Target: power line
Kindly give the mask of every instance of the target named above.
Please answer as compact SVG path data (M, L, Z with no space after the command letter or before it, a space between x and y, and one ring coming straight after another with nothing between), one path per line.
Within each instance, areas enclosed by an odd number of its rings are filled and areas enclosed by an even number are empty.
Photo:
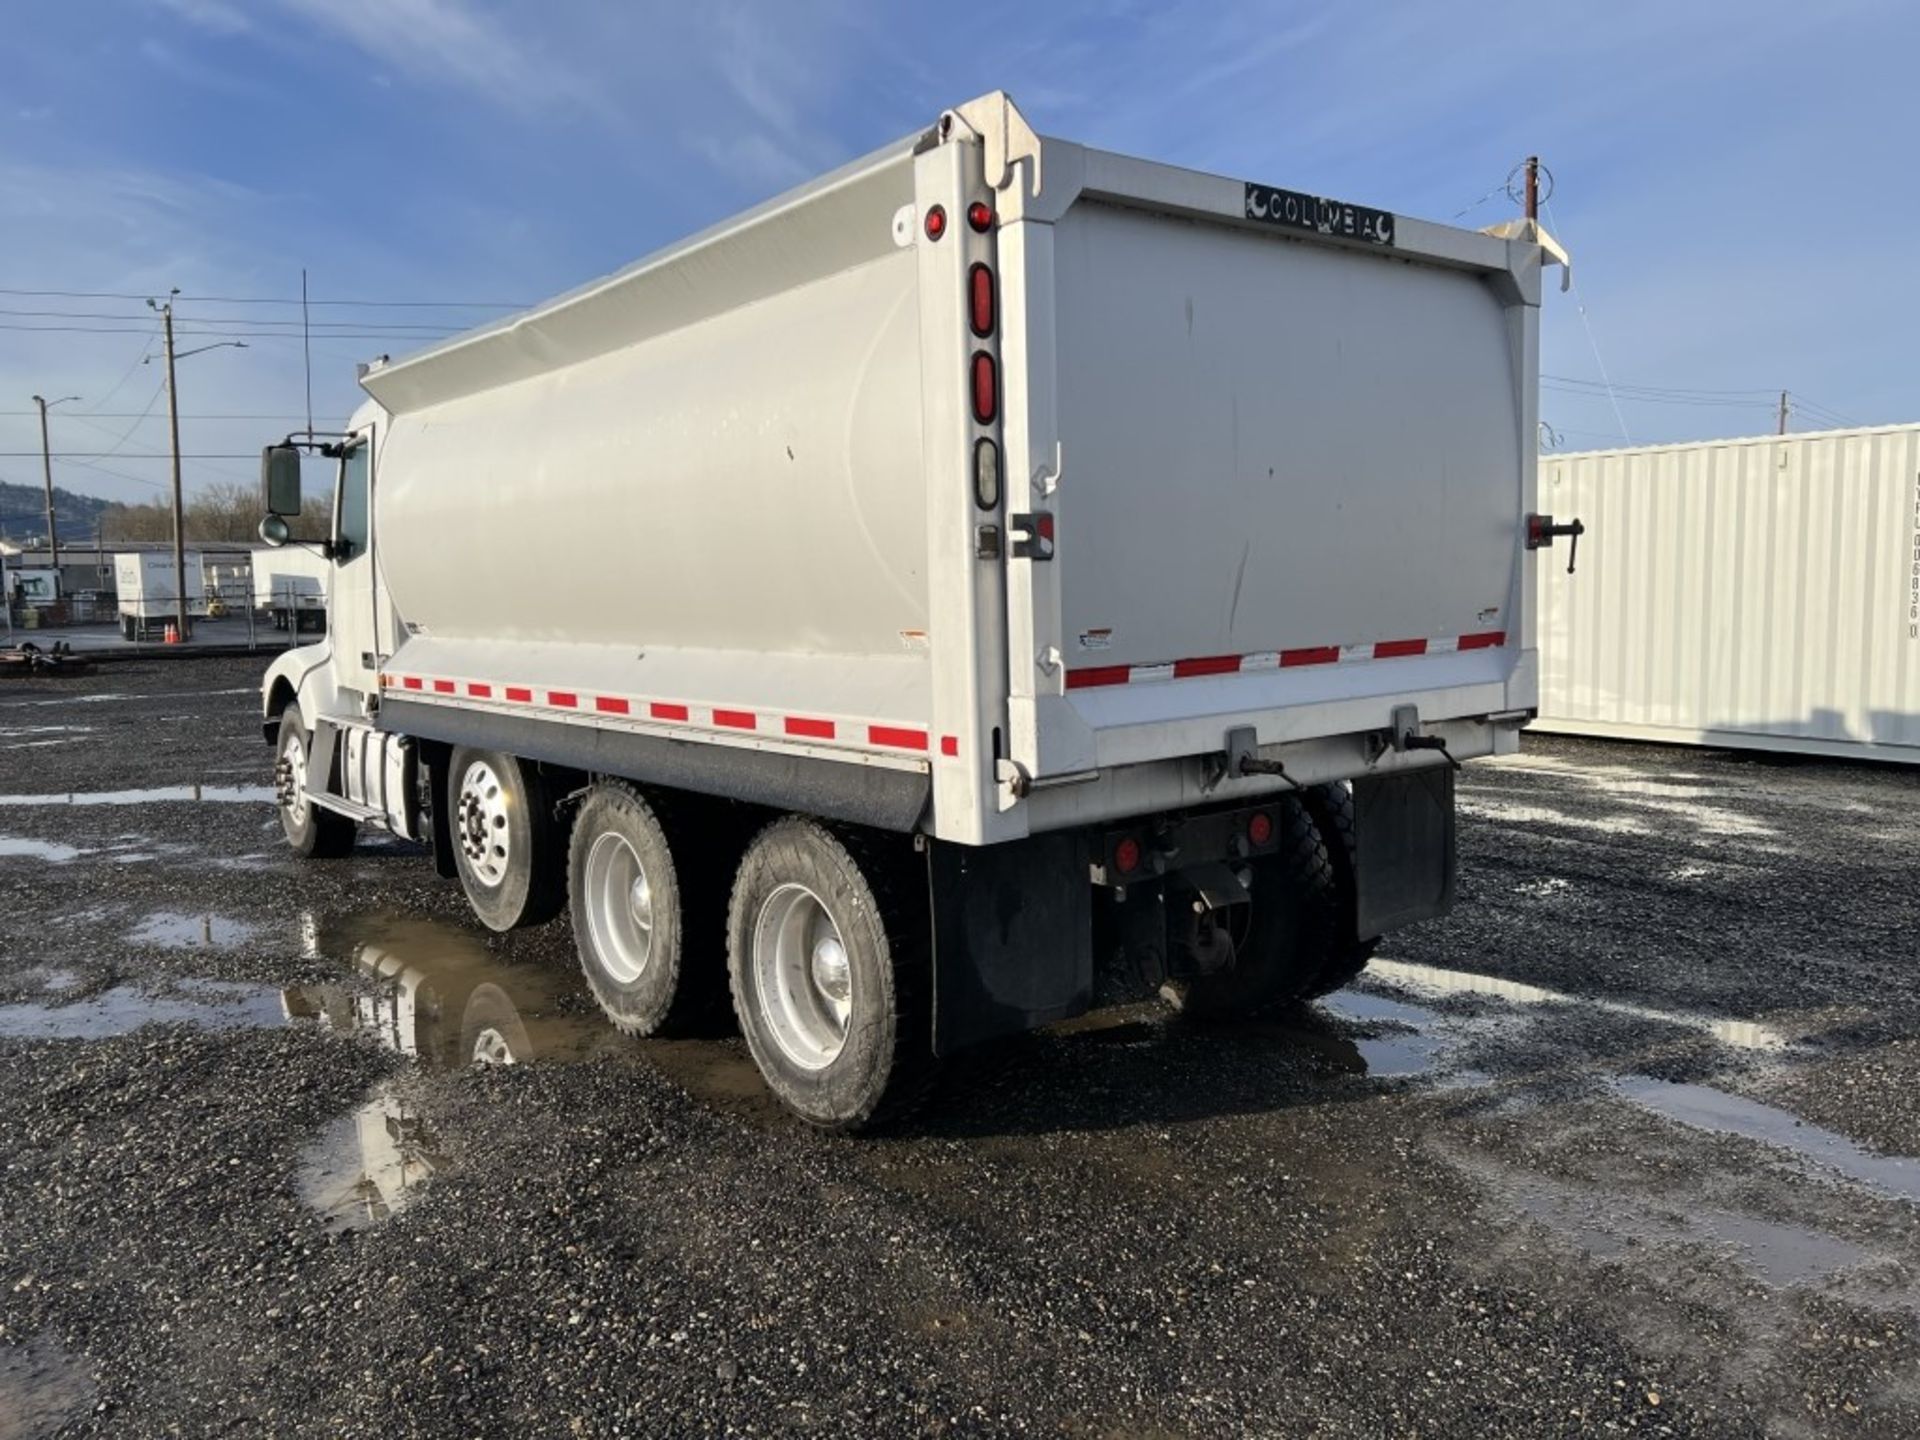
M145 318L137 314L93 311L0 309L0 316L19 318L79 320L93 322L135 321ZM223 317L203 317L199 323L227 327L245 327L249 332L257 328L263 333L279 333L288 329L299 331L302 321L265 318L230 319ZM445 325L429 325L404 322L381 323L360 320L336 322L314 322L314 329L326 331L349 329L364 329L374 326L383 330L446 333Z
M130 423L116 439L111 449L104 453L109 456L118 451L126 444L140 424L150 416L152 411L165 387L164 382L157 386L144 411ZM85 415L75 414L69 417L77 422L105 433L111 433L108 427L98 423Z
M304 418L299 414L290 412L271 414L215 413L183 413L179 416L183 420L208 421L260 421ZM125 419L142 418L151 412L118 412L90 411L84 413L91 419ZM12 418L31 417L38 413L34 410L15 410L11 411L0 411L0 418ZM79 412L68 412L69 418L79 418Z
M183 452L179 458L201 460L258 460L258 451L233 453L225 452L193 453ZM80 462L114 457L115 451L98 452L51 452L50 458ZM42 452L36 450L28 451L0 452L0 458L38 458ZM135 452L119 455L120 459L169 459L169 454L154 454L148 455Z
M308 302L313 306L385 309L475 309L514 310L531 308L531 302L506 302L458 300L407 300L313 299ZM142 301L152 298L150 294L131 292L108 292L0 287L0 295L42 298L96 299ZM301 303L300 298L218 296L183 293L179 298L184 301L238 305L274 305L298 307Z
M299 336L268 329L248 329L238 325L209 328L182 325L176 327L176 336L202 338L269 338L298 340ZM148 330L129 327L21 324L0 321L0 330L34 333L69 334L151 334ZM448 330L429 333L387 329L354 331L329 331L321 339L376 339L429 340L446 338L461 332Z

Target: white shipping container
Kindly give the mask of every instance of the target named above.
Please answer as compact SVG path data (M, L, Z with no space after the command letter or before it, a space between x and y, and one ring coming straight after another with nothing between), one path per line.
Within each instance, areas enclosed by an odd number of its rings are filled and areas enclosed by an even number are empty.
M1541 510L1586 522L1575 573L1542 571L1540 588L1541 704L1536 730L1920 763L1920 424L1542 457Z
M144 621L164 620L176 614L179 594L174 556L169 552L123 552L115 555L116 588L121 615ZM201 554L189 549L183 558L189 616L206 615L206 590Z

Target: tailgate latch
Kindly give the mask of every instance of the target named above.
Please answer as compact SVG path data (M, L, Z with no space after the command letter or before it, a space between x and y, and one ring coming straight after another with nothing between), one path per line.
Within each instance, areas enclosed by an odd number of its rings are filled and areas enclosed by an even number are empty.
M1055 525L1053 513L1048 510L1008 515L1008 534L1011 541L1010 554L1015 558L1024 558L1036 561L1052 561L1055 550Z
M1579 538L1586 531L1583 522L1577 518L1569 522L1555 523L1552 515L1532 514L1527 517L1526 536L1526 547L1529 551L1550 548L1556 538L1563 535L1571 538L1567 571L1570 575L1574 573Z

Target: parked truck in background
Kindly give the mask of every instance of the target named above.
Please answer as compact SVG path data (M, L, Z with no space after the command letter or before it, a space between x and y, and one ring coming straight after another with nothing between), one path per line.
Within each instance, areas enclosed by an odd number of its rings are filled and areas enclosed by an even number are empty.
M176 619L179 588L174 555L163 552L124 552L114 555L117 601L123 638L133 640L157 633ZM189 550L184 555L187 609L190 618L206 618L208 607L201 553Z
M270 614L274 629L296 631L325 629L326 587L332 566L325 556L299 547L265 548L254 551L252 559L252 600L255 610Z
M1384 933L1446 912L1454 894L1453 765L1513 749L1535 703L1533 549L1556 532L1534 509L1539 236L1494 236L1041 138L998 92L943 114L932 127L551 303L363 373L367 400L338 435L291 435L262 458L269 543L295 538L302 453L337 462L327 639L278 658L261 692L285 834L304 855L341 855L362 824L424 841L493 930L539 923L567 906L589 986L615 1025L648 1035L730 1000L757 1066L779 1099L815 1125L851 1130L910 1108L944 1055L1144 989L1198 1013L1247 1015L1346 984Z

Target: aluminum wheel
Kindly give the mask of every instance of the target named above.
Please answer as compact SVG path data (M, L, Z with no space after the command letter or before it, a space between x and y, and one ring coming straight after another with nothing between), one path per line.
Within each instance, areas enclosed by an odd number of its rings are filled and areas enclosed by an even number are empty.
M283 745L276 770L276 797L285 811L286 823L295 831L305 827L309 804L305 788L305 777L307 766L307 748L304 736L295 731L289 733Z
M755 995L775 1041L790 1062L806 1070L824 1069L836 1059L845 1045L852 1008L851 964L840 931L820 898L804 885L789 883L776 888L762 907L754 928L751 956Z
M491 765L481 759L471 762L462 775L454 819L457 838L473 875L486 887L498 886L508 872L510 833L505 787Z
M640 978L652 955L655 916L652 885L638 853L625 836L609 829L594 838L586 858L583 895L588 930L595 954L609 975L620 984L631 984Z

